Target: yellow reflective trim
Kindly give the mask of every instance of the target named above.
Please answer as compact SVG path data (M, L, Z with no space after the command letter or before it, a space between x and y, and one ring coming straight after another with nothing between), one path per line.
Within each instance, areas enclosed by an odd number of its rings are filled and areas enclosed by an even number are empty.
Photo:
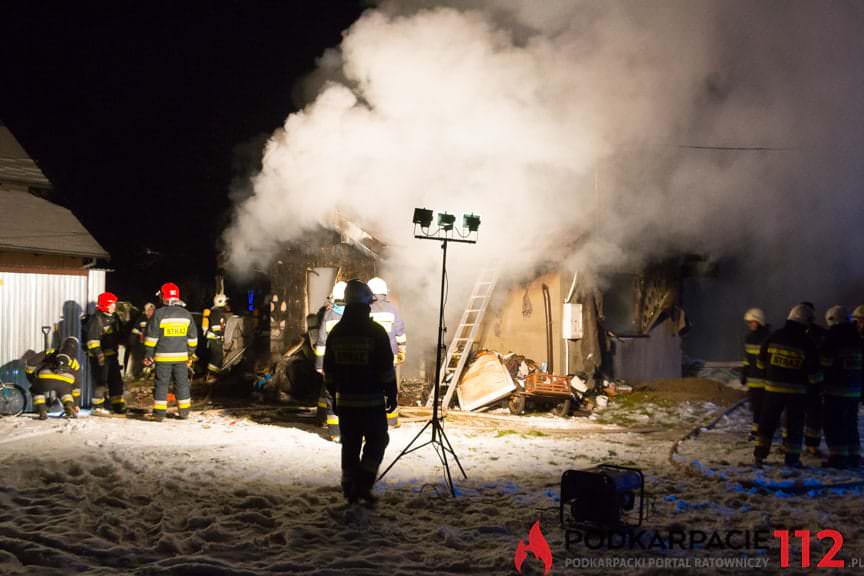
M335 425L339 425L339 420L338 416L328 416L327 419L326 423L328 426Z
M799 385L769 382L765 385L765 390L769 392L780 393L801 394L805 394L806 390L804 385Z
M73 395L69 394L68 394L61 396L61 401L62 403L73 402L74 400Z
M760 345L754 344L746 344L745 347L745 353L748 354L753 355L757 355L760 353L761 347Z
M179 408L183 409L190 408L191 406L191 401L192 400L189 399L185 400L179 400L177 401L178 405Z
M197 339L187 339L187 346L191 348L193 348L197 347L198 342Z
M154 360L158 363L167 363L172 362L176 363L183 362L187 362L189 358L188 359L188 354L184 354L181 356L171 356L167 357L157 354Z
M100 346L100 340L96 339L97 340L88 340L87 343L87 347L88 349L92 349L99 348Z
M326 347L324 346L316 346L314 351L315 355L319 357L323 357L324 356L326 351Z
M39 379L50 380L55 380L65 382L70 384L75 382L75 377L70 375L52 373L48 372L49 373L40 373L38 376Z
M46 399L44 395L34 395L33 397L33 401L34 405L39 405L44 404L46 403Z
M161 410L167 409L168 404L167 400L163 401L155 400L154 403L154 408L157 409L163 409Z
M173 317L169 318L165 318L161 319L159 325L161 329L166 326L177 325L189 325L190 321L188 318Z
M151 348L155 348L158 342L158 338L147 337L145 340L145 347Z
M72 390L72 393L73 397L80 397L81 393L80 389L78 388L76 388Z
M77 370L80 369L80 364L77 359L73 359L71 363L71 367L73 370Z
M93 398L92 400L92 404L99 406L101 406L104 402L104 398Z

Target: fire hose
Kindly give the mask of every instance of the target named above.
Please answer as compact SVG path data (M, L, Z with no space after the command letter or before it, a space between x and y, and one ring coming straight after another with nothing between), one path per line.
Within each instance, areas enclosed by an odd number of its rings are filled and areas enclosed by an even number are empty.
M711 474L701 473L701 467L695 467L684 461L684 457L678 453L679 448L684 441L695 439L704 431L712 430L723 419L747 404L748 399L744 398L711 418L707 423L701 424L690 430L681 438L674 442L669 453L668 460L674 466L682 469L689 474L721 481L729 481L729 479L710 470ZM848 489L860 487L864 487L864 476L860 480L830 484L802 484L798 483L791 485L768 485L751 480L740 480L734 481L747 489L754 489L766 491L772 493L782 492L790 494L803 494L814 491L837 489Z

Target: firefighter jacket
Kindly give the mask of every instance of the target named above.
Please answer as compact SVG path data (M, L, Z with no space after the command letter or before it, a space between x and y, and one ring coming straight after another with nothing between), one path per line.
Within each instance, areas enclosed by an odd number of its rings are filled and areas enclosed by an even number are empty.
M381 300L373 303L371 307L371 315L372 319L383 327L387 333L390 341L391 350L394 355L394 362L399 363L404 362L407 349L407 339L405 331L405 326L398 309L395 305L386 300Z
M78 352L78 344L76 339L68 338L61 346L59 350L46 356L37 371L37 378L41 380L59 381L68 384L74 388L79 376L80 368L80 364L77 358Z
M208 341L217 340L221 341L224 340L224 330L228 315L223 307L215 307L211 309L209 317L209 323L205 333L206 338Z
M820 355L820 362L824 371L825 379L824 390L826 395L838 397L860 398L862 387L862 357L864 357L864 348L862 348L862 340L855 325L851 323L843 323L831 327L827 332Z
M148 325L145 340L145 357L154 359L158 363L172 363L187 362L193 355L197 346L197 328L192 316L185 307L177 304L171 304L157 309Z
M762 345L771 333L770 327L760 325L758 329L754 331L748 331L745 341L744 351L745 351L743 366L745 382L748 388L764 388L765 384L764 374L764 370L759 368L757 365Z
M813 341L807 334L806 326L793 321L787 321L784 327L772 333L761 346L757 367L764 370L766 392L805 394L809 386L819 384L822 380L822 374L820 370L817 350Z
M397 392L393 357L386 331L370 317L370 307L363 304L353 304L346 307L344 315L330 333L323 363L325 384L335 401L337 412L344 408L360 408L385 407L385 396L395 400Z
M87 323L87 350L91 357L97 358L101 355L107 357L116 356L120 341L119 322L115 314L108 314L97 310L89 319Z
M318 335L315 350L316 362L315 364L316 370L323 370L323 363L326 350L327 340L331 331L339 323L342 318L345 307L340 305L336 305L327 309L318 330Z

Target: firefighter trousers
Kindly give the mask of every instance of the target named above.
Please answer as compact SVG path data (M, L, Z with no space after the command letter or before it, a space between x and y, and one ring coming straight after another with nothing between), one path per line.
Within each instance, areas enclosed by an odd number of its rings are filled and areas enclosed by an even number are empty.
M47 397L52 391L69 412L67 406L72 407L79 401L80 393L76 383L71 383L57 379L41 377L41 375L36 378L31 390L33 398L33 403L37 410L41 411L40 406L45 406L47 403Z
M806 395L805 413L804 434L804 443L809 448L818 448L821 444L823 421L823 400L821 391L818 386L810 386Z
M339 413L341 434L342 487L346 497L363 497L371 492L389 440L386 410L383 406L370 408L342 408Z
M120 366L116 355L106 356L104 365L100 366L92 356L90 362L93 369L94 381L93 395L91 400L93 408L106 408L106 399L110 405L117 413L125 411L124 384L122 378Z
M222 370L224 358L224 342L220 336L216 338L211 338L207 340L208 358L208 372L211 374L219 374Z
M858 398L827 395L825 399L825 434L829 452L829 462L843 464L847 463L851 459L856 459L860 454L860 442L858 426Z
M765 390L764 394L760 417L757 441L754 450L754 458L758 461L766 459L769 454L774 435L781 421L781 417L785 411L787 429L783 442L786 449L785 462L789 464L799 463L803 437L806 399L806 394L782 393Z
M184 419L188 414L191 404L191 399L188 367L186 362L157 362L155 369L155 384L153 412L157 419L163 418L167 410L167 399L169 390L172 383L174 384L179 416Z
M752 387L748 387L748 394L749 404L753 415L751 427L751 433L755 435L758 433L758 427L763 401L765 391L764 386Z

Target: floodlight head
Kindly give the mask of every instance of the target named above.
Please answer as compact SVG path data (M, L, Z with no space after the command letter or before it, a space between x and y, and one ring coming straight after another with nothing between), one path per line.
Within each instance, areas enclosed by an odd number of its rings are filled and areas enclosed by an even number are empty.
M445 231L449 231L453 229L456 217L454 215L444 212L439 212L437 222L439 227Z
M423 228L427 228L431 225L433 218L433 211L428 209L422 208L415 208L414 210L413 221L414 225L419 224Z
M472 213L468 214L463 214L463 228L469 232L476 232L479 228L480 223L481 221L480 216Z

